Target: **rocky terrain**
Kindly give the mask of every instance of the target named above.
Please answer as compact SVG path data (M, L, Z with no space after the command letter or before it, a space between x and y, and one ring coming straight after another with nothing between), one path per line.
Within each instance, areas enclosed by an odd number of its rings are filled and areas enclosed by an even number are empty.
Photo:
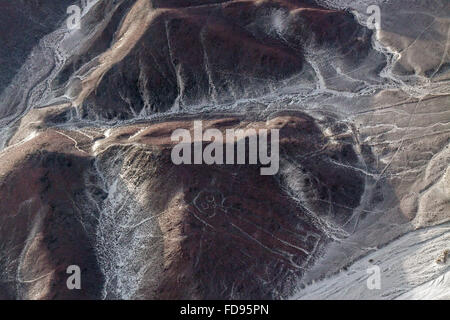
M82 2L37 0L0 1L0 60L0 299L449 299L449 264L443 254L449 249L450 231L450 55L450 4L445 0L393 0L389 1L311 0L97 0L82 10L81 29L68 29L66 7ZM254 129L254 133L240 138L248 142L266 129L280 130L279 171L273 176L260 175L261 164L205 165L173 164L171 134L178 129L194 130L194 121L203 120L203 127L224 133L229 129ZM69 290L66 284L68 265L81 266L82 290ZM381 287L372 291L366 284L368 268L375 266L381 269ZM375 4L381 8L381 29L370 29L367 8Z

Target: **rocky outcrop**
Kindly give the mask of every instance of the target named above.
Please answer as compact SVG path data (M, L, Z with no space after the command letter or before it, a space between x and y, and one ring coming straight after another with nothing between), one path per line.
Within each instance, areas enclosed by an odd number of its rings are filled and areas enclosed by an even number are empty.
M64 139L56 132L48 132L17 147L2 155L0 191L3 200L0 211L1 230L0 237L1 248L0 265L2 271L0 279L5 297L25 299L63 299L94 298L99 296L101 274L98 268L92 242L84 224L80 221L77 197L86 187L81 176L91 162L86 156L72 149L70 140ZM83 293L68 290L66 284L67 275L66 270L69 265L82 265L85 279L83 283Z
M354 217L352 211L359 203L364 191L364 183L361 174L345 168L328 170L330 162L338 158L355 166L360 162L348 136L332 146L319 125L309 116L297 112L274 114L268 121L250 121L240 117L205 119L203 128L230 129L280 129L282 177L260 175L260 165L174 165L171 159L172 142L170 133L179 127L193 130L193 122L188 119L150 124L140 124L109 130L106 134L94 128L72 131L48 128L39 130L28 142L12 147L3 160L0 187L1 195L9 199L0 206L1 225L9 231L1 234L4 254L1 263L7 292L14 298L136 298L182 299L277 298L290 294L307 267L317 258L324 246L336 236L335 229L344 228ZM66 267L73 264L83 266L83 291L69 291L66 286ZM311 213L312 208L318 212L327 212L326 216L317 216ZM303 200L288 197L293 192ZM16 193L17 187L27 192ZM296 178L295 187L290 180Z
M118 6L103 35L85 48L85 52L66 66L59 77L59 82L68 79L69 72L73 72L69 84L71 95L75 93L84 117L95 118L118 119L122 120L169 110L188 110L197 105L219 105L268 94L275 91L288 80L302 71L305 63L305 50L312 46L334 49L343 60L354 64L367 56L370 45L371 32L357 24L353 17L348 13L321 8L311 2L299 1L212 1L206 4L179 2L175 1L162 4L137 1L129 11L125 11L130 5L129 1ZM110 45L92 61L99 43ZM116 33L112 40L106 38L114 26ZM124 18L124 22L118 29L117 22Z

